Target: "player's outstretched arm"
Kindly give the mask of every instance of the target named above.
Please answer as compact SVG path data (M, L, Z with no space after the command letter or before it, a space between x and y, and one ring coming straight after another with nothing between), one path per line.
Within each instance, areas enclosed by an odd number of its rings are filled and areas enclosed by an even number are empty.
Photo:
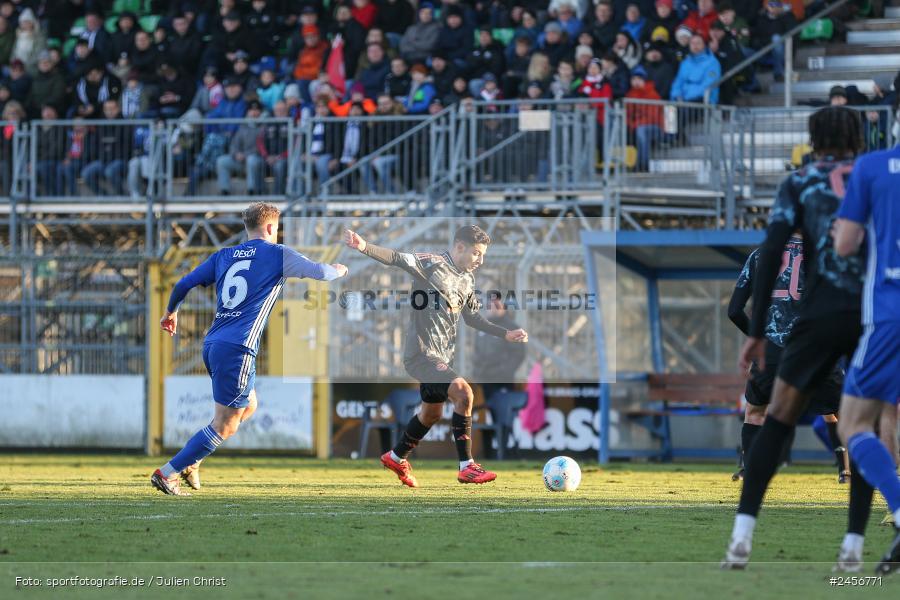
M285 277L306 278L324 281L331 281L348 275L348 268L341 264L330 264L318 263L291 248L283 247L283 272Z
M378 246L368 242L357 233L349 229L345 229L343 238L345 243L349 248L354 249L383 264L400 268L415 276L426 277L425 269L416 254L400 252L391 249Z
M177 311L189 292L196 286L207 286L215 282L215 253L204 262L176 283L171 293L166 312L160 322L161 328L171 336L175 335L177 328Z

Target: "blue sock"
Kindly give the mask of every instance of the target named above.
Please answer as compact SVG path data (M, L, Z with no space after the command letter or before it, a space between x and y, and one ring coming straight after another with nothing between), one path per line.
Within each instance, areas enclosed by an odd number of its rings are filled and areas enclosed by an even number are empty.
M189 466L201 460L211 454L225 440L213 429L212 425L209 425L196 433L186 444L181 451L176 454L162 470L164 476L169 477L175 473L179 473Z
M897 474L895 465L888 450L874 433L870 432L857 433L849 439L848 448L854 463L865 480L872 486L879 490L885 499L892 513L896 513L900 507L900 479Z

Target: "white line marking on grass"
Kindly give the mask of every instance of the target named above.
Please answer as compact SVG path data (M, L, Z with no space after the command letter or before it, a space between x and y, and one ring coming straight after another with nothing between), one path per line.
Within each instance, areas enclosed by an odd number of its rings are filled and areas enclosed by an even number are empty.
M133 515L102 517L91 516L83 517L37 518L12 519L0 520L0 526L5 525L54 524L60 523L83 522L149 521L156 520L210 518L253 518L294 516L301 517L381 516L394 515L406 516L449 515L464 516L482 514L555 513L582 512L628 512L644 510L693 509L700 508L719 508L731 511L735 507L731 504L696 503L692 504L605 506L539 507L517 508L442 508L407 510L402 507L397 507L391 510L373 511L340 511L322 510L242 513L173 514ZM822 508L822 504L794 505L792 506L807 508Z

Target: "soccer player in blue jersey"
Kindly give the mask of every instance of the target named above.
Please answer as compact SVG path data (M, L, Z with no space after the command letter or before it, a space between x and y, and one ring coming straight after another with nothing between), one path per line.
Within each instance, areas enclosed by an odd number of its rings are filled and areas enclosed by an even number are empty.
M873 486L883 495L894 518L896 536L876 569L876 574L886 575L900 569L900 481L897 475L896 414L900 388L900 146L889 150L871 153L858 159L850 178L846 195L839 211L835 231L835 249L840 256L849 256L858 252L865 237L868 253L866 278L862 296L862 319L863 331L846 377L841 407L843 416L838 430L847 445L851 458L867 484L870 505ZM863 535L847 533L841 547L838 564L852 562L855 566L861 563ZM886 428L891 435L879 437L874 432L879 421L883 432Z
M178 308L190 290L197 286L216 285L217 305L214 321L207 332L203 348L203 359L212 382L215 413L211 424L197 432L172 459L153 473L150 483L159 491L172 495L189 495L180 489L179 475L194 489L199 488L198 463L238 430L240 423L251 416L257 405L255 390L255 361L262 333L286 278L291 277L331 281L347 274L347 268L339 264L331 265L316 263L292 249L276 243L280 216L278 208L271 204L255 203L246 209L242 216L249 239L240 245L219 250L176 284L171 294L167 310L161 321L161 327L171 335L176 333Z

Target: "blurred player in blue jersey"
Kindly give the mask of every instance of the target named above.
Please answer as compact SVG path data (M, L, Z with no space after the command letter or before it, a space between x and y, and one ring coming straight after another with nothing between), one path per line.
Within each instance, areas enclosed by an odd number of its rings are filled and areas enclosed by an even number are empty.
M178 308L190 290L197 286L216 285L217 303L215 318L206 335L203 350L203 361L212 380L215 415L210 425L196 433L179 453L152 474L151 483L159 491L172 495L188 495L180 489L179 475L194 489L199 489L199 462L236 432L241 422L249 418L256 409L255 378L255 361L263 331L286 278L291 277L331 281L347 274L347 267L338 264L328 265L314 262L290 248L277 244L280 211L272 204L254 203L242 213L249 240L237 246L219 250L176 284L171 294L167 310L161 321L161 327L171 335L176 333Z
M781 354L799 313L805 275L802 237L795 233L784 246L780 270L773 289L764 332L766 340L764 365L752 364L744 395L747 404L741 434L741 450L739 470L731 477L734 482L744 477L744 461L756 435L763 425L776 377ZM845 450L840 443L837 432L837 417L843 376L841 368L835 368L831 376L823 381L812 394L811 411L824 417L830 444L836 455L839 483L844 483L849 476L849 467ZM760 252L757 247L749 256L736 282L728 307L728 317L745 335L749 334L749 319L744 309L753 292ZM785 440L781 463L789 452L792 439Z
M863 331L846 377L842 402L842 421L838 429L847 445L851 458L867 484L869 503L864 507L867 520L874 486L883 495L894 518L895 538L876 569L877 575L886 575L900 569L900 482L896 472L897 449L896 426L897 404L900 393L900 146L890 150L874 152L859 159L854 168L835 228L835 249L840 256L849 256L858 252L865 237L868 254L866 278L862 296L862 319ZM847 533L839 554L838 566L849 563L857 567L861 564L863 535ZM877 425L888 434L879 439L875 432Z
M799 314L782 352L770 403L764 423L747 454L742 492L731 536L722 568L744 569L749 561L754 530L765 492L777 469L784 442L792 435L816 388L829 378L840 360L853 355L861 330L859 323L864 262L860 256L842 257L835 252L830 233L855 157L864 148L861 121L858 111L843 107L826 107L810 115L809 129L815 160L787 177L779 187L770 217L765 240L760 247L748 338L740 352L739 367L746 373L752 363L765 364L765 328L773 290L777 279L785 245L797 229L802 232L805 268L804 293L799 305ZM851 503L855 502L853 480L861 478L854 468L851 474Z

